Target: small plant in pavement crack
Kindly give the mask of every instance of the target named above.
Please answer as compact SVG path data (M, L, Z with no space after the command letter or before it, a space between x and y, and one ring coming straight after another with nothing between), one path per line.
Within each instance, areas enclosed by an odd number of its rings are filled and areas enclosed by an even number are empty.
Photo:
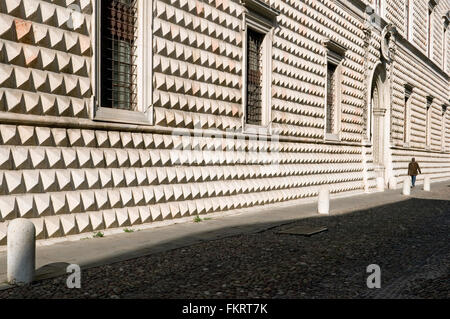
M100 232L94 233L93 237L95 238L99 238L104 237L104 234L103 233L99 231Z
M198 223L202 221L202 220L198 215L194 218L194 222Z
M197 215L194 219L194 223L195 221L196 223L208 220L211 220L211 218L207 217L203 218L203 219L199 217L201 216Z

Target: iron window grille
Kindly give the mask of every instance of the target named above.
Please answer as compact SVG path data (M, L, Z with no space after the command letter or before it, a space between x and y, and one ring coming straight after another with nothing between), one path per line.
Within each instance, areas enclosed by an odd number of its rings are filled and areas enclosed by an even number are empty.
M137 33L137 0L101 0L101 21L102 29L101 36L101 87L101 106L110 108L130 110L136 110L137 104L137 77L136 73L137 69L136 65Z
M335 130L334 125L335 109L334 111L335 106L336 94L336 65L328 63L327 72L327 93L326 126L326 133L333 133Z
M247 99L246 118L248 124L261 125L262 123L262 103L263 69L263 65L262 56L264 35L252 30L249 27L247 34Z

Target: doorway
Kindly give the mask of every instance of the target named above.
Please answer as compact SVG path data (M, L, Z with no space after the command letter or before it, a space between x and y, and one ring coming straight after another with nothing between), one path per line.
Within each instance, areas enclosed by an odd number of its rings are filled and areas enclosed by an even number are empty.
M387 127L385 117L388 105L387 86L386 69L384 63L379 63L373 74L371 86L369 124L369 136L373 146L373 162L377 173L377 177L384 177L385 163L385 147L387 135L386 129Z

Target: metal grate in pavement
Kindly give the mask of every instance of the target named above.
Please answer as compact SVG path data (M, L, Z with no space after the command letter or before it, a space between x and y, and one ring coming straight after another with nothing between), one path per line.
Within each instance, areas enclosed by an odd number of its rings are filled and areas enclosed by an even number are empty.
M328 230L328 228L323 226L304 226L298 225L300 226L295 226L287 229L278 231L277 233L284 234L297 235L308 236L308 237Z

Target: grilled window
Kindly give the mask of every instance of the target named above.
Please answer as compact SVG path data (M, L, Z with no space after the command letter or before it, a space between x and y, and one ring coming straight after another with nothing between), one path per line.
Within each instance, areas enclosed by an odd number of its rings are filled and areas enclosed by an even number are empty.
M101 23L102 27L101 38L101 101L101 106L118 109L135 110L137 103L136 80L136 49L137 19L136 0L101 0Z
M328 63L327 72L327 93L326 118L327 116L326 123L326 133L332 133L335 131L334 124L335 111L336 89L336 65Z
M263 78L262 61L262 52L264 35L248 28L247 37L247 109L246 116L248 125L249 124L261 125L262 121L262 87L263 83L262 78Z

